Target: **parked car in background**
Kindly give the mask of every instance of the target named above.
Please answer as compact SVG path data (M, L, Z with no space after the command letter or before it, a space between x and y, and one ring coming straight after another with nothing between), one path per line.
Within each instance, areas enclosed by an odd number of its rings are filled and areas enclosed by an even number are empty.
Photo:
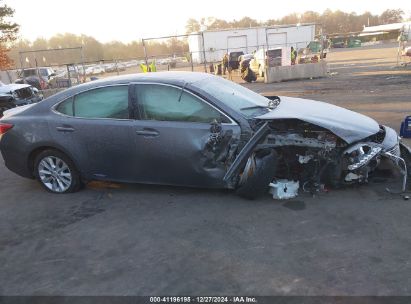
M85 70L86 75L92 75L93 73L93 66L87 66L86 65Z
M88 66L86 69L86 74L89 75L97 75L105 73L105 68L99 65L94 65L92 66Z
M111 73L112 72L116 72L117 68L116 69L116 64L114 63L108 63L110 64L105 64L104 66L105 72Z
M55 71L50 67L39 67L37 68L24 68L21 72L19 76L21 77L14 82L21 84L26 83L38 89L38 90L42 90L50 88L50 82L56 75Z
M334 187L366 182L380 164L390 164L407 176L406 165L411 166L411 150L403 144L395 131L366 116L327 103L297 98L272 96L265 97L240 85L211 74L190 72L159 72L155 73L128 75L99 80L76 86L56 94L37 104L11 110L0 121L0 149L7 168L23 177L36 178L45 189L54 193L64 193L78 191L84 181L95 180L235 189L241 196L252 197L268 192L269 183L275 180L296 181L306 190L319 184Z
M100 65L97 65L93 67L92 73L93 75L97 75L105 73L105 71L104 67Z
M79 78L77 77L81 76L80 71L78 66L74 65L69 65L68 68L70 75L71 78ZM67 72L67 69L66 70Z
M244 55L244 52L242 51L237 51L233 52L229 52L228 55L229 58L228 65L231 69L235 70L239 68L240 64L239 57L242 55Z
M335 48L345 48L346 46L346 42L344 41L335 41L337 42L332 42L332 47Z
M36 103L43 99L43 97L37 89L27 84L11 84L7 85L0 85L0 117L2 117L4 111L11 109L15 107L29 104Z
M85 67L82 67L84 66L80 64L76 66L79 74L79 76L82 76L80 77L84 76L85 72Z
M282 62L282 53L284 48L280 47L266 50L268 49L261 49L257 50L254 54L254 58L250 62L250 69L260 76L264 77L266 67L270 67L281 66Z
M121 63L117 63L117 67L119 71L125 71L126 69L126 65L125 64L120 62Z

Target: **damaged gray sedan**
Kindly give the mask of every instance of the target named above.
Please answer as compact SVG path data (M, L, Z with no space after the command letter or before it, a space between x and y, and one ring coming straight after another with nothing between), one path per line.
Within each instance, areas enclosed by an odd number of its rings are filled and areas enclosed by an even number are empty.
M234 189L241 195L251 198L268 191L268 185L275 180L297 181L305 187L322 183L334 187L355 183L364 183L384 159L392 163L404 176L403 190L405 190L411 157L411 150L403 145L395 131L388 127L379 125L370 118L330 104L303 99L273 96L265 97L232 82L204 73L167 72L123 76L101 80L73 87L46 99L41 103L6 112L0 123L0 150L8 168L21 176L38 179L44 188L54 193L77 192L86 181L94 180Z

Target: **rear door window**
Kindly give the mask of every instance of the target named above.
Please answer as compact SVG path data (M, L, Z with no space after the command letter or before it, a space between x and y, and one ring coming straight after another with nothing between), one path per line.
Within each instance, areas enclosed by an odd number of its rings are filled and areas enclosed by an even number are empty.
M75 97L65 100L56 107L56 111L66 115L84 118L100 118L123 119L129 119L128 92L128 86L108 86L110 87L99 88L84 92L74 96Z

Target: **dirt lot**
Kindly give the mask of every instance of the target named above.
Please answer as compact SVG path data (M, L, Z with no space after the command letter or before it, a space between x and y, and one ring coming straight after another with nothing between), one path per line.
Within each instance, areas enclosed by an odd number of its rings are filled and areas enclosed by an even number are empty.
M367 115L398 130L400 122L406 114L411 115L411 66L404 68L397 67L397 49L394 44L372 47L367 47L348 50L344 49L334 50L328 57L331 75L334 75L327 78L286 82L268 85L260 84L245 85L258 92L306 98L329 102Z
M0 166L0 295L280 295L411 295L411 263L409 258L411 250L411 202L385 192L385 186L399 187L397 180L391 179L375 180L368 185L322 193L314 197L303 193L297 199L288 201L274 201L268 195L256 201L244 200L227 191L136 185L91 183L83 192L67 195L54 195L44 192L36 182L18 177ZM396 68L396 49L392 46L337 51L329 55L330 71L339 73L324 79L296 81L266 85L262 83L246 84L252 89L259 92L303 97L326 101L367 114L398 130L401 119L411 111L411 70Z

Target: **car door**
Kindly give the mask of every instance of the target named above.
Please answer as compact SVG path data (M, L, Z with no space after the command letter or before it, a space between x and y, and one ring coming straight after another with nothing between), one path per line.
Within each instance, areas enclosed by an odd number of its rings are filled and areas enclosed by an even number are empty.
M117 85L97 88L80 93L62 102L55 107L55 111L61 115L57 115L48 123L55 142L70 152L71 156L79 163L80 169L89 178L118 181L134 181L134 139L131 135L134 125L134 121L130 115L128 85Z
M208 102L189 91L182 88L170 85L151 83L133 84L131 89L133 93L136 106L136 120L134 130L134 137L136 148L136 165L135 170L138 174L140 182L149 183L211 187L224 187L223 179L226 168L225 162L235 146L232 142L237 142L241 132L240 127L230 118Z

